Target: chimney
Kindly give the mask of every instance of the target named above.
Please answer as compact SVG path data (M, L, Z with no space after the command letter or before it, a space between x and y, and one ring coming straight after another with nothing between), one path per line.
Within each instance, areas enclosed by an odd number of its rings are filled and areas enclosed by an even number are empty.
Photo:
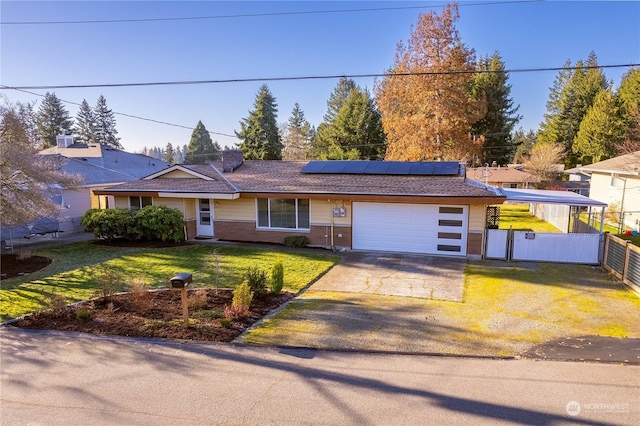
M73 137L69 135L66 135L66 130L63 130L63 134L61 135L56 136L56 142L57 148L66 148L69 146L73 144Z
M223 167L223 172L228 173L232 172L243 164L243 155L241 150L234 149L236 150L227 150L223 151L222 159Z

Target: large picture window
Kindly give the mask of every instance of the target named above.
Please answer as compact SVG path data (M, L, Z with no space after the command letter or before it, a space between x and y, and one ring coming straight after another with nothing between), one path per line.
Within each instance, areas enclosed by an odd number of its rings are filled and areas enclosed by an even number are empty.
M309 229L310 225L309 214L309 199L290 199L272 198L274 199L259 198L257 201L257 218L258 228Z
M130 196L129 198L130 204L130 208L133 209L137 210L152 204L152 197L138 196Z

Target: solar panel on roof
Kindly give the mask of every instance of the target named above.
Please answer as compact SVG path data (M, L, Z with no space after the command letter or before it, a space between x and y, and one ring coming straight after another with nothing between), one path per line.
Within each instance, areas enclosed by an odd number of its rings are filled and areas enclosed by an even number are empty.
M365 170L369 162L367 161L346 161L345 167L344 167L342 172L344 173L353 174L362 174Z
M381 161L370 161L365 170L364 174L386 174L386 172L389 166L389 162Z
M435 164L435 175L445 175L449 176L458 174L459 164L456 162L439 162Z
M327 161L311 161L301 169L302 174L303 173L317 173L321 172L322 168L326 165Z
M409 174L414 175L422 175L426 176L433 175L435 170L434 163L430 162L417 162L413 163Z
M333 173L337 174L342 172L346 165L344 161L327 161L321 172L324 173Z
M386 172L385 174L401 175L408 174L409 174L413 163L407 162L390 162L389 167Z

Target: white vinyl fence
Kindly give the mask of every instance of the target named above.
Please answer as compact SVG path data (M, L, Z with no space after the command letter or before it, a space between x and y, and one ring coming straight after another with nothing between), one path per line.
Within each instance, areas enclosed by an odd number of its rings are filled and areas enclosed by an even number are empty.
M499 259L523 261L534 261L585 264L600 264L600 249L603 237L601 234L583 234L549 233L497 230L489 229L487 235L485 257L492 259Z

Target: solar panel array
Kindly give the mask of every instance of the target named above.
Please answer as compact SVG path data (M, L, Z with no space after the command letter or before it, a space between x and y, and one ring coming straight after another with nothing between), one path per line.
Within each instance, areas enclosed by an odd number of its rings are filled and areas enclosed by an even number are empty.
M454 176L459 174L459 162L411 162L389 161L311 161L302 168L301 172L309 174L351 174L374 175L407 175L430 176Z

